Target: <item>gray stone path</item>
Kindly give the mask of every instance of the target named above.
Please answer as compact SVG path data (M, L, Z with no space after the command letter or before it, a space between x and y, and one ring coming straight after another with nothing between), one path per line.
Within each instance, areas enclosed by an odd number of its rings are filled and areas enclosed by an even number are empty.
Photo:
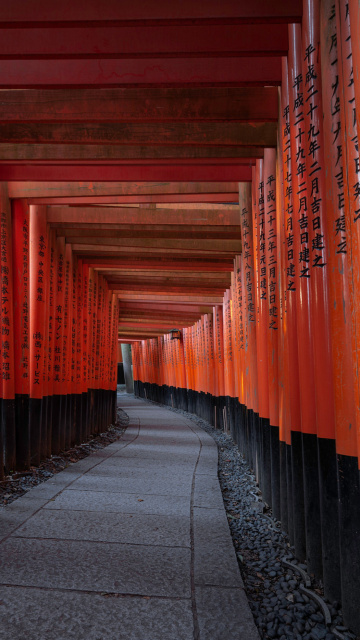
M243 588L230 535L217 476L217 448L211 437L182 415L124 394L119 396L120 405L130 417L130 424L122 439L72 465L0 511L0 638L8 640L259 640Z

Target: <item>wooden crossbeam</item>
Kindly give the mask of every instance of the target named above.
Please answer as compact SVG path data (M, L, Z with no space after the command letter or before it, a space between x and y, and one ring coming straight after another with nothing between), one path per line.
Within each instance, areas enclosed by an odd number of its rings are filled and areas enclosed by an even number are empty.
M195 88L150 88L104 89L100 92L94 89L42 90L3 90L0 97L0 122L35 123L46 122L50 123L103 122L109 123L154 122L224 122L228 121L241 122L253 122L278 121L278 93L276 87L257 87L235 88L210 87L201 89Z
M78 224L101 225L126 225L130 228L140 224L147 231L149 225L191 225L193 230L198 225L203 229L209 226L239 226L240 208L218 210L210 209L193 209L189 211L185 209L180 210L164 208L158 209L146 208L92 207L48 207L47 216L48 222L60 228L66 225Z
M242 164L220 165L215 164L197 165L174 165L166 163L146 165L131 165L127 164L122 166L111 165L53 164L22 164L8 163L0 166L0 180L7 181L50 181L79 182L92 180L113 182L117 180L130 181L176 181L194 180L203 181L230 181L247 182L251 180L251 166Z
M99 144L174 145L183 145L204 146L208 145L255 146L267 147L276 145L277 122L250 122L245 123L231 122L216 122L162 123L161 127L152 122L130 123L72 123L68 124L58 123L28 123L24 124L12 123L0 124L0 143L65 143L86 144L95 143Z
M238 183L234 182L220 183L194 182L190 181L182 182L172 182L164 181L155 183L151 182L93 182L85 181L79 184L72 182L65 184L61 182L54 181L50 184L46 182L35 182L28 181L19 183L8 183L9 197L14 198L45 198L51 205L51 199L60 197L79 198L87 196L91 198L89 202L96 204L94 197L98 196L102 198L110 196L109 204L112 197L129 196L136 202L138 197L147 196L156 196L153 201L158 202L161 195L173 195L177 197L181 195L191 195L191 201L195 203L197 194L221 194L222 198L226 193L235 194L238 202ZM145 202L152 202L146 198Z
M196 24L226 21L230 24L237 22L244 23L257 21L261 23L276 22L296 22L300 20L302 13L302 0L271 0L253 0L253 2L240 2L236 0L224 0L220 2L216 0L208 0L202 3L191 0L181 0L181 2L168 2L168 0L134 0L130 3L119 2L119 0L104 0L100 3L96 0L65 0L59 3L42 0L13 0L8 3L0 3L0 21L12 25L36 26L38 22L44 23L61 22L62 24L92 22L94 27L98 23L103 24L107 20L112 26L114 22L122 24L134 21L140 21L140 25L149 21L155 25L160 21L195 21Z
M268 25L256 24L210 25L202 26L196 25L137 26L135 39L133 27L124 26L68 27L64 26L55 29L47 26L28 28L0 29L0 57L4 59L33 59L50 58L65 59L143 57L155 57L182 56L202 57L216 54L223 57L235 55L257 54L266 55L286 55L288 47L287 24L272 24L271 30Z
M177 225L176 224L159 226L155 224L141 225L111 225L93 224L81 225L77 224L72 226L63 226L60 228L56 227L57 236L66 237L70 243L72 238L83 237L111 238L128 239L134 238L138 239L143 238L165 239L167 238L201 240L230 240L241 239L240 227L232 226L223 227L219 226L209 227Z
M25 162L29 161L36 162L46 161L51 162L65 162L70 163L75 161L88 162L129 163L144 163L162 160L180 164L189 160L193 162L210 162L215 158L217 163L235 161L242 163L246 162L251 163L257 158L263 157L265 147L259 146L238 146L230 145L226 146L212 145L203 146L185 145L180 146L162 145L125 145L63 144L58 142L57 144L45 144L1 143L0 148L0 162L11 161Z

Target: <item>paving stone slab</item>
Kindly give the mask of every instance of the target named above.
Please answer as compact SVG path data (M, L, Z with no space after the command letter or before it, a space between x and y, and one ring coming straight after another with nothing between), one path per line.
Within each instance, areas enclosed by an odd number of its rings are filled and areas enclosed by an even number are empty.
M210 448L202 448L200 454L199 460L197 465L196 472L197 475L209 475L218 476L218 453L217 449Z
M219 482L217 477L213 477L199 474L195 478L194 506L206 508L216 508L220 509L223 508L223 501Z
M194 573L196 585L207 585L229 587L244 587L238 566L234 549L228 525L224 510L212 509L194 508Z
M86 511L96 511L152 514L189 516L190 510L189 497L182 496L172 497L174 496L150 495L145 493L147 487L144 487L144 493L138 493L130 494L122 493L94 492L70 490L65 490L53 500L46 503L43 508L50 509L66 509Z
M33 537L112 542L132 544L190 547L190 517L143 514L131 514L104 513L43 509L30 518L22 526L21 519L21 514L9 519L9 524L14 523L15 537Z
M140 457L144 459L148 458L157 459L172 459L176 462L179 460L189 460L196 462L199 452L199 447L194 445L184 446L169 445L153 444L151 445L138 442L134 445L130 445L127 448L115 453L113 457Z
M196 460L190 461L184 458L177 461L162 456L161 458L144 458L141 456L121 457L121 463L118 457L113 456L90 470L92 475L105 475L120 474L124 472L129 476L135 476L143 471L147 472L160 473L162 472L167 473L173 469L175 473L192 474L195 468Z
M151 598L125 597L117 598L91 594L8 587L0 589L0 615L1 619L0 640L193 640L193 624L190 600L178 600Z
M198 622L200 631L200 640L260 640L258 632L254 623L245 593L242 589L228 589L216 587L197 587L195 591L196 595L196 601Z
M167 474L154 474L147 472L141 472L138 477L134 476L129 477L122 473L116 476L112 476L92 475L88 474L74 481L69 488L70 490L102 492L138 493L144 490L145 486L147 495L188 496L190 500L192 480L192 475L188 474L184 478L184 474L171 476Z
M10 537L2 545L0 572L0 584L17 586L21 585L48 588L55 587L63 589L155 596L178 597L190 597L190 550L185 548L176 548L81 541L34 539Z

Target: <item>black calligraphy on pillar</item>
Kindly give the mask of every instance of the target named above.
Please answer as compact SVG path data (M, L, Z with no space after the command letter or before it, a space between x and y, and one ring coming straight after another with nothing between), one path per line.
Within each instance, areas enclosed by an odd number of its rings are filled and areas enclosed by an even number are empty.
M2 381L11 381L12 371L10 360L10 288L11 284L9 280L11 276L9 261L8 244L8 224L6 212L2 212L0 217L1 219L0 225L1 229L0 238L1 262L1 356L0 360L2 369L1 374Z
M29 222L27 218L24 218L22 226L22 271L23 287L22 310L22 338L21 351L22 355L21 366L21 376L24 380L29 378L29 351L30 347L29 340Z
M306 216L308 220L308 224L303 230L304 235L308 233L308 226L310 224L312 233L311 250L308 255L309 263L311 260L311 266L315 268L322 268L326 266L324 255L325 247L325 237L320 214L323 206L320 182L320 175L322 170L321 163L321 155L322 151L320 129L317 121L323 117L319 112L319 91L318 86L319 78L318 58L319 52L312 42L305 48L305 106L308 125L307 126L307 150L308 172L308 205L309 209Z
M264 184L262 180L258 186L259 193L258 196L258 236L259 258L259 294L260 300L267 300L267 283L266 260L266 249L265 226L265 217L264 194Z
M269 329L278 330L278 292L277 281L278 277L277 270L277 245L276 222L276 206L275 183L275 177L271 175L266 178L266 222L265 226L266 232L267 258L267 266L268 272L267 276L268 292L269 314Z
M293 213L292 190L291 148L290 121L290 109L289 104L286 104L282 114L283 122L283 174L284 186L285 232L285 243L286 259L285 264L286 286L287 291L296 292L296 264L294 250L294 226Z
M253 262L254 258L252 251L252 231L250 221L250 212L244 207L241 211L241 220L242 242L243 248L242 257L244 262L245 282L246 296L244 296L245 300L245 306L247 314L247 318L249 322L255 322L255 303L254 280Z

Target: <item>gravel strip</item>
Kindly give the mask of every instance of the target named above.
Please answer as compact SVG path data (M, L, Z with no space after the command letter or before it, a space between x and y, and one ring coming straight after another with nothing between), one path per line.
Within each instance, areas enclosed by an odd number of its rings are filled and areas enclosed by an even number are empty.
M305 587L305 581L299 572L291 569L281 561L286 560L306 572L306 565L298 563L288 537L281 529L281 524L272 517L272 511L264 501L254 475L230 435L215 429L208 423L194 415L181 410L167 407L171 410L182 414L193 421L213 437L218 447L219 456L218 473L229 525L249 603L261 638L280 640L335 640L339 638L346 640L360 640L343 625L341 609L338 602L326 603L331 617L331 624L325 624L324 613L318 604L304 593L300 587ZM324 597L321 583L311 579L311 589L317 596Z
M9 504L21 496L33 487L47 480L54 475L68 467L72 463L74 463L88 456L92 453L107 446L121 437L129 423L129 418L123 410L119 408L117 410L117 421L115 425L110 425L105 432L92 436L90 440L66 451L61 451L59 455L55 455L45 460L37 467L32 466L29 471L20 472L16 472L6 477L5 481L0 481L0 508Z

